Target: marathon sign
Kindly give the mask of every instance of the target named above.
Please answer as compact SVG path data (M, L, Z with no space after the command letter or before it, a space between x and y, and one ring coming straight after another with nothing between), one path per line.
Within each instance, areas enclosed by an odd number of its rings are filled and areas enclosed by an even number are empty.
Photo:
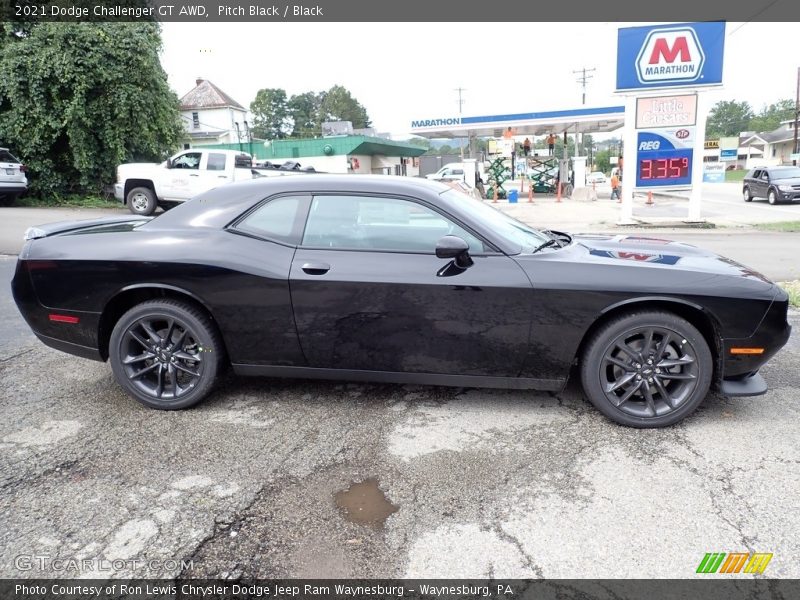
M439 118L437 119L412 120L411 125L412 128L425 128L441 126L446 126L461 125L461 118Z
M721 85L725 34L725 22L708 22L642 27L622 28L618 30L617 91L681 87L704 87Z

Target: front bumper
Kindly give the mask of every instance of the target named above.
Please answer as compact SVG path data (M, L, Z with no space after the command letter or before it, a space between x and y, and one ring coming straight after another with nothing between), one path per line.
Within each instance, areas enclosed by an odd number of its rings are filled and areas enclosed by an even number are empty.
M114 196L119 202L124 202L124 184L120 183L114 183Z

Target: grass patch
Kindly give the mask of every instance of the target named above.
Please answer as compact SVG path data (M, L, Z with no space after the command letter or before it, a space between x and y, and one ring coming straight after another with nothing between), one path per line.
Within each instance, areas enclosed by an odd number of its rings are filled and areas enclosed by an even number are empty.
M800 308L800 280L796 280L788 282L784 282L778 283L789 295L790 305L796 308Z
M743 181L744 177L748 171L745 169L740 169L738 170L734 170L726 171L725 176L725 182L739 182Z
M800 232L800 221L782 221L784 222L764 223L753 225L756 229L768 231L791 232Z
M118 208L122 206L115 198L107 199L101 196L93 195L70 195L66 196L43 199L38 197L28 196L15 199L14 206L42 208L52 207L97 208Z

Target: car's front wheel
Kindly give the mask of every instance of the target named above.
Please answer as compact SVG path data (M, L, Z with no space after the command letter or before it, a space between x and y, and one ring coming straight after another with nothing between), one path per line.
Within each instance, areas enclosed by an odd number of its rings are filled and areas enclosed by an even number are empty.
M152 408L170 410L187 408L199 402L211 391L221 365L223 348L219 334L208 316L202 311L188 304L174 300L155 300L141 303L127 311L114 326L109 343L109 359L116 379L123 388L138 401Z
M777 193L775 189L771 188L768 192L768 202L770 205L774 205L778 203Z
M749 187L745 186L743 189L743 198L745 202L751 202L753 198L753 197L750 192Z
M144 187L137 187L130 190L127 196L127 203L130 211L134 214L146 216L151 215L157 209L157 202L155 194L151 189Z
M642 311L619 317L607 323L596 332L587 345L581 361L581 377L584 391L594 406L614 422L629 426L643 428L668 426L678 422L693 412L706 396L710 386L713 368L712 354L702 334L689 322L671 313L656 311Z

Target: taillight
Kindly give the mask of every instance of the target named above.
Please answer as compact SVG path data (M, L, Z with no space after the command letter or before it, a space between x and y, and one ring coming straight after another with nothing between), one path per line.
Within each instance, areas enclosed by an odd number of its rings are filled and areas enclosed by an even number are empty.
M20 164L19 169L21 170L19 171L23 173L27 172L27 168L24 164Z

